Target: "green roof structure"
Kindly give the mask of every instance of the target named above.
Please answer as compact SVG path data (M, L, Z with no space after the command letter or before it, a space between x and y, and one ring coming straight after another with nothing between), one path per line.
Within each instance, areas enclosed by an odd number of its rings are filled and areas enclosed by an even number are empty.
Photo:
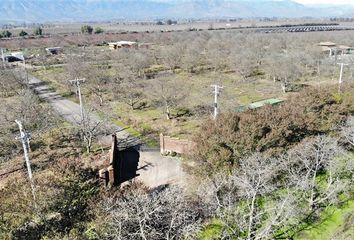
M278 105L284 101L285 100L283 100L272 98L268 99L267 99L260 101L254 102L248 105L243 106L239 106L235 108L236 113L237 112L241 112L245 111L249 109L255 109L260 108L264 106L269 104L270 105L274 106Z

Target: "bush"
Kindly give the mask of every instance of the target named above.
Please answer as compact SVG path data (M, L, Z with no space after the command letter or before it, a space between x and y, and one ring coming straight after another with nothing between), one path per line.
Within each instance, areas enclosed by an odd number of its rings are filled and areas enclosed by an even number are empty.
M6 30L2 32L1 35L2 38L9 38L13 35L12 34L10 31Z
M96 34L100 34L104 32L104 30L102 28L98 27L96 27L94 33Z
M93 27L89 25L85 25L81 27L81 32L84 34L92 34L93 30Z
M40 27L38 27L34 29L34 35L39 36L41 36L43 33L43 29Z
M28 35L28 33L23 30L19 33L19 36L23 37Z
M252 110L241 113L229 113L220 115L217 121L207 120L202 126L199 132L194 138L197 146L192 156L203 174L211 174L217 169L229 169L238 163L239 159L253 152L265 152L274 156L282 153L308 136L322 134L326 134L334 131L339 124L344 122L348 115L354 112L354 101L353 86L349 86L341 93L336 93L336 88L310 88L292 97L287 101L278 107L266 106L257 110Z

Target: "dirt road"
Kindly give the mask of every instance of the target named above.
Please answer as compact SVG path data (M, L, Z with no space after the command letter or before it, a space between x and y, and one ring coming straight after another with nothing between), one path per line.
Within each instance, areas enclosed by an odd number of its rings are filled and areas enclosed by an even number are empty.
M178 159L161 156L159 152L155 150L156 151L140 151L140 155L137 180L144 182L148 187L158 187L159 185L170 184L182 184L184 179L184 173L182 169L180 161ZM32 76L29 76L29 84L31 88L40 98L48 102L48 104L66 120L75 125L79 124L81 117L79 104L64 98L43 81ZM135 146L140 146L141 144L140 140L129 135L123 128L106 122L105 125L112 133L116 132L118 141L124 145ZM111 136L101 136L101 143L107 143L108 146L111 140ZM90 115L91 120L98 122L102 121L96 114L92 113Z

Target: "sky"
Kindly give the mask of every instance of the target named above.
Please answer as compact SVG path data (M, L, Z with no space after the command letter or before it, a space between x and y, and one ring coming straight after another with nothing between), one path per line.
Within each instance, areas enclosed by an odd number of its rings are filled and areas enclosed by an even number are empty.
M354 4L354 0L293 0L293 1L304 4Z

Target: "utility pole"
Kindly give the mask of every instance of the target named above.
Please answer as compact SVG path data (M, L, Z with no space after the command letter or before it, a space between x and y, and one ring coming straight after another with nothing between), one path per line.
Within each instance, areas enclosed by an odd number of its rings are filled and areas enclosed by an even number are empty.
M71 84L76 86L77 88L77 92L79 96L80 108L81 116L81 120L84 121L84 112L82 99L80 85L86 81L85 79L76 79L74 80L69 80L69 81Z
M342 79L343 73L343 69L344 65L349 65L347 64L342 63L338 63L336 64L340 65L340 70L339 83L339 87L338 85L339 92L341 89Z
M24 58L23 62L25 74L25 77L27 86L29 86L29 81L28 72L26 66L26 61Z
M5 62L4 51L2 47L1 49L1 57L3 62Z
M35 189L35 185L32 173L29 157L28 153L30 148L29 144L30 134L24 130L24 129L21 122L17 120L14 121L18 124L20 132L20 140L21 140L24 152L24 156L27 168L28 174L30 181L32 192L34 203L35 208L37 208L36 202Z
M2 65L4 69L5 67L5 61L4 50L5 49L1 48L1 53Z
M214 92L213 90L214 96L214 120L216 119L219 112L218 101L218 97L220 93L219 89L223 89L223 86L221 86L214 84L216 85L211 85L212 88L214 88Z

